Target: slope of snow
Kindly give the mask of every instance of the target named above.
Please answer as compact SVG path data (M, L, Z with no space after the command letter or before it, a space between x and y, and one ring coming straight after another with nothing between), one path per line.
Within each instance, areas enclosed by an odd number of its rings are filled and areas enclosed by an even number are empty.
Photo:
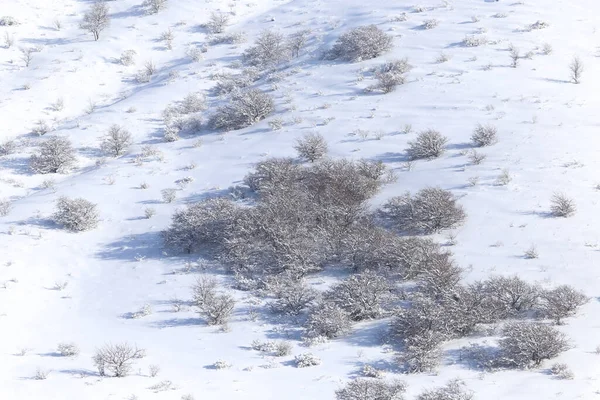
M596 376L600 361L594 350L598 344L598 228L600 224L596 172L600 167L597 134L600 84L597 45L600 6L594 0L525 2L469 0L422 3L426 12L412 13L413 4L397 1L371 3L357 0L282 0L226 1L171 0L168 8L157 15L145 15L136 0L109 1L113 21L97 43L77 26L90 1L3 0L0 15L13 15L21 24L0 29L16 37L14 47L0 49L0 141L15 137L23 144L18 153L0 158L0 197L14 200L12 212L0 221L0 397L10 399L78 399L137 398L176 399L189 392L197 399L328 399L367 362L393 369L393 354L378 343L386 321L358 325L351 336L309 349L301 347L298 328L274 320L248 293L234 293L240 299L228 332L205 326L191 308L171 313L172 298L187 300L198 271L185 265L198 259L173 255L162 249L159 232L167 226L174 209L237 184L253 164L267 156L294 156L293 144L302 134L316 130L327 138L332 156L381 160L398 173L399 181L386 187L376 200L433 185L453 190L469 214L466 224L456 231L455 259L469 271L468 280L495 274L514 274L549 285L572 284L593 299L564 328L574 347L557 358L574 369L573 381L554 380L542 370L481 373L458 363L452 354L469 340L448 343L445 364L436 375L402 376L408 385L408 399L426 388L460 376L480 399L593 398L600 388ZM170 143L162 143L162 109L193 91L207 92L214 84L211 75L227 70L260 31L270 28L288 34L304 28L312 31L307 51L282 72L283 80L262 85L276 97L278 117L287 122L281 131L270 131L267 120L246 129L222 135L208 131ZM54 190L40 187L47 176L31 174L26 162L40 139L29 132L39 118L55 126L52 134L68 136L78 149L79 168L69 175L56 175ZM319 55L349 28L373 23L395 36L395 49L384 57L359 63L323 62ZM148 351L129 378L99 378L90 359L96 347L122 341L134 343ZM67 233L48 220L60 195L83 197L98 204L102 220L98 229L80 234ZM246 44L209 46L203 61L193 62L185 55L187 47L207 42L207 34L200 26L214 9L236 12L228 32L246 32ZM435 128L450 138L449 150L440 160L417 162L409 172L404 165L406 143L424 128ZM405 84L389 95L367 94L362 90L373 82L367 70L385 60L406 57L414 67ZM271 360L248 348L253 339L292 339L295 354L310 351L322 358L321 366L297 370L289 357ZM136 141L130 154L97 167L99 137L115 122L129 129ZM479 123L493 123L499 130L499 143L482 151L488 158L480 165L470 165L466 153L472 129ZM546 218L551 197L558 190L577 200L578 213L570 219ZM169 205L161 201L160 191L189 176L195 180ZM568 65L574 55L580 56L586 68L581 85L570 84ZM137 165L134 160L146 143L161 149L164 158ZM54 355L58 342L73 341L81 347L80 357L69 359ZM159 69L149 84L138 84L132 77L150 59ZM511 69L508 49L510 43L533 56ZM462 47L464 36L483 32L491 43L478 47ZM27 69L21 62L19 47L43 46ZM127 48L137 51L136 66L124 67L116 61ZM166 50L157 38L170 27L175 35L174 50ZM136 320L126 317L149 303L154 313ZM494 184L503 169L509 169L513 181L505 187ZM533 244L541 257L528 261L521 256ZM424 31L418 27L431 17L440 20L436 28ZM37 367L52 371L46 380L32 380ZM156 392L148 388L168 379L173 384L168 390ZM215 370L210 366L219 359L233 364L228 370ZM528 31L526 27L539 20L550 24L546 29ZM63 97L65 109L56 113L48 106ZM151 363L162 367L158 377L147 376ZM153 219L142 218L146 207L156 208ZM551 43L553 54L542 55L543 43ZM351 134L358 129L370 131L366 139ZM221 99L208 96L209 112ZM64 291L52 290L56 283L69 282ZM435 61L442 52L451 58L443 64ZM56 17L63 22L61 31L51 27ZM90 100L98 105L92 113L85 113ZM407 21L394 21L394 17L406 11ZM480 183L470 187L468 179L477 176ZM406 124L412 125L413 133L401 133ZM177 79L168 79L171 71L178 71ZM229 278L213 270L225 283Z

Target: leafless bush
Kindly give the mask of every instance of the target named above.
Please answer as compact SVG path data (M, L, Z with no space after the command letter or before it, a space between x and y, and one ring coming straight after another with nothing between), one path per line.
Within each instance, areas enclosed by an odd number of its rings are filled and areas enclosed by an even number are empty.
M424 234L430 234L446 229L451 229L461 224L465 220L466 215L462 207L458 204L456 199L451 192L438 188L427 188L420 190L415 196L407 195L394 197L385 204L382 211L382 215L386 218L399 230Z
M215 280L211 278L203 277L198 279L196 283L193 287L193 301L199 312L206 320L209 325L218 325L225 324L231 315L236 301L230 296L226 294L219 294L217 290L217 284Z
M417 373L434 371L438 366L440 362L442 354L440 347L443 338L439 333L431 331L425 331L423 335L410 337L404 340L404 349L398 357L396 361L403 368L406 373Z
M409 71L412 67L408 62L407 59L401 59L387 62L378 67L375 73L375 77L378 81L378 83L367 88L368 91L376 90L380 90L384 93L389 93L395 90L397 86L405 83L405 78L404 74Z
M385 53L393 48L393 37L387 34L374 25L356 27L341 35L327 55L329 59L341 59L353 62L375 58Z
M207 22L206 27L211 34L219 34L223 32L229 23L230 19L230 15L226 13L220 12L212 12L209 19L208 24Z
M562 324L563 319L575 315L579 307L588 302L589 298L569 285L562 285L550 290L542 291L540 295L540 311L542 316L554 320L556 324Z
M75 166L76 161L75 152L70 141L67 138L54 136L48 139L40 145L40 153L30 157L30 166L34 172L43 174L54 173L66 173Z
M317 292L304 282L286 274L282 274L271 278L267 282L267 287L276 297L275 301L270 303L271 309L275 311L291 315L296 315L300 313L314 302L317 297Z
M7 32L5 32L3 38L4 43L4 47L8 49L12 47L13 46L15 41L14 36L11 35Z
M144 211L144 216L146 219L150 219L151 218L156 214L156 210L153 208L145 208Z
M416 397L416 400L470 400L474 399L474 393L466 388L465 383L459 379L455 379L450 381L445 385L441 387L424 391Z
M80 351L79 348L75 343L71 342L64 342L58 344L57 351L61 356L66 357L74 357L78 356Z
M325 139L321 134L317 133L310 133L305 135L297 141L295 148L297 152L300 157L309 161L310 162L314 162L324 157L328 151L328 147L327 143Z
M310 30L302 30L297 32L296 32L291 35L287 38L287 45L291 54L291 57L295 58L299 57L301 51L305 47L310 35Z
M228 131L241 129L252 125L262 120L274 111L274 102L271 96L257 89L246 89L246 90L234 92L226 105L219 107L210 119L209 124L215 129Z
M227 199L221 198L215 198L206 200L189 206L185 209L177 211L173 216L171 225L168 230L163 233L166 246L190 253L205 244L220 245L226 240L229 231L236 215L236 207L234 203Z
M258 67L264 69L272 67L289 59L290 57L290 50L287 44L284 36L280 33L269 30L265 30L260 33L257 38L254 45L246 50L243 54L243 61L249 65Z
M0 17L0 26L14 26L19 25L19 23L14 17L10 16L4 16Z
M206 109L205 97L200 93L190 93L182 100L177 109L181 114L189 114L196 113L202 111Z
M171 203L175 200L177 195L175 194L177 193L176 189L170 188L166 189L161 190L161 196L164 202L167 203Z
M303 368L320 365L321 364L321 360L316 356L311 353L302 353L304 354L300 354L295 357L295 363L297 368Z
M142 4L148 14L156 14L161 11L167 7L167 0L145 0Z
M428 19L430 20L425 20L421 27L426 30L429 30L434 28L438 26L439 25L439 21L435 19Z
M43 120L39 120L37 121L36 121L35 125L32 129L32 133L39 135L37 136L42 136L50 131L51 127Z
M408 157L412 160L423 159L431 159L440 157L445 151L445 147L448 141L448 139L437 131L429 129L418 134L416 140L408 142L409 146L407 150Z
M489 146L495 144L497 141L497 128L492 125L484 125L478 124L473 133L471 137L471 140L474 146L481 147Z
M57 200L56 211L52 217L55 223L62 225L70 231L79 232L89 230L95 228L98 224L98 212L95 204L81 198L70 199L66 197L61 197Z
M477 152L476 150L473 150L468 153L469 162L474 165L480 165L487 157L485 154Z
M511 67L516 69L519 64L520 56L520 52L518 48L513 47L513 48L510 49Z
M556 363L552 365L550 369L550 373L555 376L559 379L562 379L569 380L574 378L574 375L572 371L568 366L567 364L563 363Z
M94 39L96 42L99 38L100 33L110 25L109 9L107 3L103 1L97 1L93 3L88 11L84 13L83 21L80 24L80 28L93 34Z
M312 309L305 324L305 335L310 338L323 337L330 339L336 338L347 334L351 328L351 324L349 314L340 307L334 303L325 301L319 304Z
M145 354L144 349L139 349L135 346L132 346L127 343L122 343L118 344L106 344L101 348L97 349L93 357L93 362L98 371L101 376L107 376L108 373L115 377L124 377L128 375L132 368L135 359L143 358Z
M484 45L488 43L488 39L485 36L481 35L469 35L465 36L462 42L464 47L478 47Z
M564 194L560 193L554 193L551 199L551 205L550 209L553 216L558 217L569 217L575 214L576 210L575 202Z
M8 139L0 143L0 157L12 154L17 148L17 144L18 143L13 140Z
M569 66L570 74L571 81L576 84L579 84L581 80L581 76L584 70L584 68L583 63L579 57L575 56L572 60Z
M130 66L136 63L134 59L137 54L137 53L134 49L127 50L123 51L119 59L119 61L122 65L126 66Z
M38 367L34 376L33 379L38 380L46 380L50 372L49 370L46 370Z
M517 322L507 324L503 330L503 339L499 340L499 345L503 360L507 365L519 368L539 367L544 360L554 358L564 351L570 348L567 338L564 334L551 326L539 323Z
M36 52L34 48L21 48L20 50L21 54L20 58L24 63L26 67L29 67L34 57L33 54Z
M484 295L488 298L490 303L488 307L494 315L494 319L500 319L524 317L537 307L541 288L537 285L530 284L515 275L510 277L498 276L493 276L485 280L481 289Z
M353 320L358 321L378 318L385 314L393 298L391 294L392 288L389 282L384 278L372 271L367 271L352 276L342 282L332 287L325 295L328 300L332 301L349 313L349 317Z
M115 124L111 126L107 134L103 138L101 144L101 149L102 151L115 157L118 157L124 154L132 143L132 138L130 133L126 130L118 125Z
M169 30L163 32L160 37L160 40L164 42L166 47L168 50L172 50L173 46L173 41L175 37L171 29L167 29Z
M222 95L229 94L236 91L249 87L255 80L253 75L251 74L242 73L237 75L228 74L224 74L220 76L214 88L215 93L218 95Z
M503 169L501 173L497 178L495 182L495 184L501 186L505 186L509 184L512 180L512 176L510 175L510 171L507 169Z
M8 215L12 207L12 205L10 201L8 200L3 200L0 200L0 217L3 217Z
M336 400L402 400L404 399L403 395L406 390L406 385L401 381L396 380L388 382L382 380L366 378L358 378L351 381L342 388L336 391Z
M283 357L288 356L291 354L292 350L292 345L290 342L284 341L280 341L275 344L275 346L274 353L276 357Z

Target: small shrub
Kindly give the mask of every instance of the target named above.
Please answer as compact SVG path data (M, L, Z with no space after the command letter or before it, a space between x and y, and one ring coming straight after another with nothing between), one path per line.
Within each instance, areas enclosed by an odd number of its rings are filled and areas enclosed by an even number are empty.
M274 66L289 59L291 55L290 53L290 49L287 44L284 37L281 33L269 30L265 30L260 33L257 38L254 45L246 50L243 54L243 59L246 64L264 69Z
M384 373L383 372L383 371L376 368L372 366L367 364L368 365L364 365L361 371L361 375L368 378L374 378L379 379L383 378Z
M550 25L546 22L542 21L537 20L539 21L537 21L529 26L529 29L532 30L538 30L547 28Z
M365 378L358 378L351 381L342 388L335 392L337 400L402 400L404 399L403 395L406 390L406 386L403 382L396 380L388 382L381 380Z
M0 217L3 217L8 215L12 207L12 205L10 201L8 200L0 200Z
M462 44L466 47L478 47L484 45L488 43L488 39L485 36L481 35L469 35L464 38Z
M231 367L231 364L227 362L222 360L218 360L213 364L213 368L218 370L227 369Z
M119 62L124 66L130 66L135 64L135 59L134 59L137 54L136 50L131 49L123 51L119 59Z
M46 380L50 372L50 371L41 368L37 368L34 377L35 380Z
M356 62L375 58L389 51L393 48L393 37L387 34L374 25L356 27L341 35L327 55L331 59L342 59L347 61Z
M50 127L46 121L42 120L38 120L32 129L32 133L39 135L37 136L42 136L49 132L51 128Z
M553 216L566 218L574 215L576 211L576 207L574 201L566 196L565 194L559 193L554 193L551 199L551 205L550 209Z
M471 140L474 146L479 147L483 147L492 145L497 142L497 128L492 125L483 125L479 124L475 129L471 137Z
M103 1L96 1L84 15L83 20L80 24L80 28L89 32L91 32L96 42L99 38L100 33L110 25L110 18L108 5Z
M474 395L472 391L466 389L464 382L458 379L449 381L446 385L441 387L424 391L416 397L416 400L470 400L474 399Z
M575 315L579 307L580 307L589 301L589 298L569 285L562 285L550 290L543 291L540 295L541 304L540 305L540 311L542 316L554 320L556 324L561 324L563 319Z
M574 375L572 371L568 366L567 364L563 363L556 363L552 365L550 369L550 373L560 379L570 380L574 378Z
M143 4L142 2L142 7L146 8L146 13L149 14L156 14L161 11L167 7L167 0L144 0Z
M211 34L219 34L223 32L229 23L230 19L230 15L226 13L220 12L212 12L210 16L209 21L206 25L206 27Z
M208 325L222 325L226 323L231 315L235 306L235 300L230 295L224 294L217 294L212 297L208 298L208 300L200 309L200 314L205 318Z
M10 16L4 16L0 17L0 26L14 26L18 25L18 22L14 17Z
M257 89L249 89L233 93L227 105L219 107L209 121L209 125L215 129L228 131L241 129L252 125L262 120L274 111L274 102L271 96Z
M382 214L394 224L396 228L403 231L426 234L434 233L446 229L451 229L459 225L465 220L466 216L463 208L458 204L456 199L451 192L438 188L427 188L420 190L414 197L409 194L391 198L383 207Z
M291 354L292 350L292 344L289 342L285 341L281 341L276 343L274 351L274 355L277 357L283 357L288 356Z
M406 373L413 373L432 372L438 367L442 356L442 352L440 348L443 337L440 333L431 331L425 331L422 335L410 337L404 340L404 349L401 354L397 357L397 361Z
M135 359L143 358L145 355L145 351L127 343L121 343L119 344L106 344L101 348L97 349L93 357L93 362L98 371L101 376L107 376L108 373L115 377L125 377L130 373Z
M529 249L525 251L524 256L527 259L536 259L540 256L539 255L535 246L533 244Z
M82 198L70 199L66 197L60 197L57 202L56 211L53 215L54 222L63 226L67 229L74 232L79 232L89 230L98 226L98 213L96 204L90 202Z
M305 324L306 334L307 337L325 337L329 339L337 338L346 334L350 331L351 325L349 316L347 312L333 302L323 302L312 309Z
M144 209L144 216L146 219L150 219L151 218L156 214L156 210L153 208L152 208L149 207Z
M321 134L317 133L310 133L305 135L297 141L295 148L298 154L301 158L305 159L310 162L314 162L324 157L328 151L328 147L327 143L325 139Z
M584 68L583 63L579 57L575 56L569 65L570 75L571 81L576 84L580 83Z
M507 365L519 368L539 367L544 360L554 358L564 351L570 348L567 338L563 333L552 327L541 323L514 322L504 326L503 333L504 338L499 341L499 345L503 360Z
M70 141L67 138L54 136L42 143L40 147L40 153L30 157L30 166L34 172L43 174L54 173L66 173L75 166L76 161L75 152Z
M267 281L267 288L272 291L277 300L269 304L273 311L290 315L297 315L313 303L317 297L317 292L301 280L295 279L287 274L283 274L272 278Z
M57 351L61 356L66 357L74 357L78 356L80 352L79 348L75 343L71 342L62 342L64 343L59 343L57 347Z
M503 169L501 173L497 178L495 182L496 185L501 186L505 186L509 184L512 180L512 177L508 169Z
M132 138L130 133L126 130L118 125L115 124L111 126L107 135L103 137L101 145L101 149L106 153L115 157L118 157L124 154L132 143Z
M177 193L176 189L168 188L169 189L165 189L161 190L161 196L163 200L163 202L167 203L171 203L176 200L177 194L175 193Z
M148 367L150 377L156 377L160 371L160 366L155 364L153 364Z
M9 155L15 152L17 148L17 143L13 140L8 139L0 143L0 157L3 156Z
M378 83L369 87L368 90L380 90L384 93L389 93L395 90L397 86L405 83L405 78L404 74L408 72L412 67L408 62L406 58L400 60L390 61L378 67L375 73L375 77L378 81Z
M430 20L425 20L421 27L426 30L429 30L434 28L438 26L439 25L439 21L435 19L428 19Z
M320 365L321 364L321 360L316 356L311 353L303 353L296 356L295 357L295 364L297 368L303 368Z
M448 139L437 131L430 129L419 133L415 141L408 142L409 146L407 150L408 156L411 160L424 159L431 159L440 157L445 151L445 147L448 141Z

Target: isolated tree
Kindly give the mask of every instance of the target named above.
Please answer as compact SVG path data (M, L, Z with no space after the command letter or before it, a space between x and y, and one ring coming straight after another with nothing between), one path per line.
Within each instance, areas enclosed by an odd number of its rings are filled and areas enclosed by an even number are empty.
M499 346L503 363L518 368L528 368L540 366L544 360L555 358L562 352L570 348L567 336L552 326L540 323L518 322L513 322L505 326L502 332L504 337L499 342Z
M99 218L96 204L82 198L69 199L69 198L63 196L58 199L56 205L56 211L52 217L55 223L62 225L67 229L74 232L79 232L89 230L97 227Z
M22 48L20 49L21 55L21 59L24 63L26 67L29 67L34 57L33 54L37 51L33 48Z
M566 196L565 194L556 192L558 193L554 193L551 199L551 207L550 207L552 215L558 217L569 217L575 214L576 210L576 206L574 200Z
M584 69L583 63L579 57L575 56L569 65L570 75L571 81L576 84L579 84L581 80L581 77L583 73Z
M93 357L93 362L98 371L101 376L107 376L108 373L115 377L126 377L131 371L134 360L144 357L145 353L144 349L139 349L135 346L132 346L127 343L122 343L118 344L106 344L101 348L97 349Z
M108 5L103 1L96 1L84 15L83 20L80 24L80 28L92 33L95 41L99 40L100 33L109 26L110 22L109 11Z
M263 30L258 36L253 46L247 49L243 54L243 59L246 64L263 69L273 67L280 63L290 59L290 49L287 44L285 38L281 33L269 30Z
M206 25L209 32L213 34L219 34L223 32L229 23L230 19L230 15L226 13L222 12L212 12L210 16L209 21Z
M321 134L317 133L309 133L298 139L294 148L295 148L298 154L301 158L305 159L310 162L314 162L319 159L325 156L328 150L328 146L326 140Z
M287 45L291 54L291 57L295 58L299 57L301 51L306 45L308 41L311 30L301 30L290 35L287 39Z
M402 231L424 234L430 234L446 229L451 229L461 224L465 220L466 215L462 206L458 204L457 200L451 192L443 189L430 187L421 190L414 196L408 193L404 195L391 198L384 206L381 214L387 219L398 229Z
M478 124L473 133L471 137L471 140L474 146L479 147L483 147L492 145L497 142L497 128L492 125L486 125Z
M329 59L341 59L354 62L375 58L385 53L393 48L393 37L387 34L374 25L356 27L341 35L333 46L328 55Z
M402 400L404 399L403 395L406 390L406 385L401 381L396 380L388 382L384 380L369 378L358 378L351 381L342 388L335 392L336 400Z
M132 143L132 138L130 133L126 130L118 125L115 124L111 126L107 135L103 137L101 145L101 149L106 153L114 157L118 157L124 154Z
M43 142L40 146L40 153L31 156L30 161L30 166L34 172L43 174L54 173L66 173L75 166L76 160L75 152L70 141L66 138L62 137L54 136Z
M518 48L513 47L510 49L511 67L516 69L519 64L520 57L520 53Z
M146 12L149 14L156 14L167 7L167 0L144 0L143 4L142 2L142 7L146 8Z
M227 105L219 107L211 118L209 124L215 129L228 131L241 129L252 125L262 120L274 111L274 102L272 96L257 89L245 89L247 90L233 92Z
M445 151L445 147L448 141L448 139L437 131L431 129L418 133L416 140L408 142L409 148L407 149L407 153L410 160L425 159L432 159L440 157Z
M563 319L569 317L574 316L579 308L581 306L589 301L589 298L569 285L562 285L552 289L541 292L540 297L540 311L542 316L554 320L556 324L561 325Z

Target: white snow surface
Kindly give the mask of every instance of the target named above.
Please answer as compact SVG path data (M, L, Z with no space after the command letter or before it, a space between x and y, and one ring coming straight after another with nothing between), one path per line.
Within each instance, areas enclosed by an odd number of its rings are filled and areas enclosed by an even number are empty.
M555 360L567 363L574 372L574 380L556 380L543 369L481 373L456 362L457 350L472 338L446 343L444 364L436 374L397 375L408 384L407 398L454 378L462 378L478 399L592 399L600 394L600 357L593 352L600 341L598 248L600 144L599 2L591 0L498 0L423 1L424 12L413 12L412 1L311 0L169 0L168 7L157 15L145 15L138 0L109 1L112 22L97 41L77 27L90 0L1 0L0 16L13 16L20 24L0 27L0 42L6 32L15 37L15 46L0 49L0 142L13 137L21 143L18 153L0 158L0 198L13 200L13 210L0 220L0 399L178 399L189 392L197 399L334 399L334 392L369 363L390 369L386 378L394 377L393 353L380 343L387 321L356 324L350 336L310 348L303 347L298 328L279 322L261 307L265 301L245 292L232 291L239 300L227 333L205 325L190 306L177 313L171 312L171 299L187 300L198 271L184 267L202 255L183 257L162 248L160 235L176 209L239 183L255 162L270 156L294 156L294 140L312 130L326 136L332 156L383 160L399 177L376 197L374 206L391 196L433 185L453 191L465 208L469 219L456 232L455 260L467 270L467 281L495 274L516 275L546 285L571 284L592 298L562 329L574 346ZM213 74L234 70L242 52L264 28L288 34L305 28L312 31L307 49L283 70L280 82L258 82L276 98L277 114L251 127L223 135L207 130L172 143L162 142L162 109L191 92L206 92L210 111L223 100L209 95ZM355 63L325 61L319 56L347 29L373 23L394 36L395 50L377 59ZM43 119L55 128L48 134L68 137L77 148L78 168L70 174L33 175L26 162L42 139L30 133L35 121ZM100 378L90 360L96 347L125 340L148 351L127 378ZM102 218L98 229L77 234L64 231L49 221L57 197L83 197L97 204ZM207 42L207 32L201 27L213 10L235 13L226 32L246 32L245 44L209 46L202 61L193 62L185 55L187 47ZM438 130L451 139L446 154L437 160L416 162L410 172L404 167L406 143L427 127ZM405 57L414 65L405 84L389 95L364 92L373 81L366 70L387 60ZM130 130L136 143L128 154L97 167L99 139L113 123ZM469 135L478 123L498 126L499 143L481 150L488 158L480 165L468 164ZM273 360L249 348L253 340L291 339L293 355ZM548 218L551 195L560 190L577 201L577 212L572 218ZM195 180L171 204L161 202L160 191L189 176ZM161 150L165 158L137 165L133 160L145 143ZM568 64L576 54L586 66L581 85L570 84ZM300 369L293 366L293 356L309 351L323 360L320 366ZM132 77L150 59L159 69L150 83L137 83ZM76 358L56 357L56 345L67 340L78 344L82 353ZM18 48L42 46L29 67L23 66ZM509 45L533 56L510 69ZM488 45L464 48L461 40L472 34L486 35ZM127 48L136 50L136 66L125 67L116 61ZM175 35L173 50L167 50L157 38L170 27ZM509 170L513 180L506 187L493 184L504 168ZM149 303L154 313L136 320L126 317ZM287 122L281 131L272 131L267 122L277 117ZM332 277L326 273L310 278L318 289ZM533 244L541 256L525 260L522 255ZM37 367L50 372L46 380L33 380ZM173 385L159 392L149 388L167 379ZM439 26L425 31L418 27L434 17ZM64 110L52 111L48 105L63 97ZM527 30L537 20L549 23L546 29ZM157 209L152 219L142 218L145 206ZM220 371L211 367L219 359L232 365ZM161 365L159 376L149 377L148 366ZM227 286L231 277L208 267ZM48 177L57 181L53 190L40 186ZM553 53L542 55L543 43L552 44ZM65 290L52 290L57 282L69 282ZM92 113L85 112L90 99L98 104ZM367 139L351 133L358 129L369 131ZM446 63L435 62L442 52L450 58ZM52 27L55 18L63 22L61 31ZM470 187L468 179L477 175L480 183ZM412 133L401 133L406 124L412 125ZM169 80L169 71L178 71L178 78ZM393 19L406 12L406 22ZM249 318L254 306L259 318ZM146 181L149 189L137 188Z

